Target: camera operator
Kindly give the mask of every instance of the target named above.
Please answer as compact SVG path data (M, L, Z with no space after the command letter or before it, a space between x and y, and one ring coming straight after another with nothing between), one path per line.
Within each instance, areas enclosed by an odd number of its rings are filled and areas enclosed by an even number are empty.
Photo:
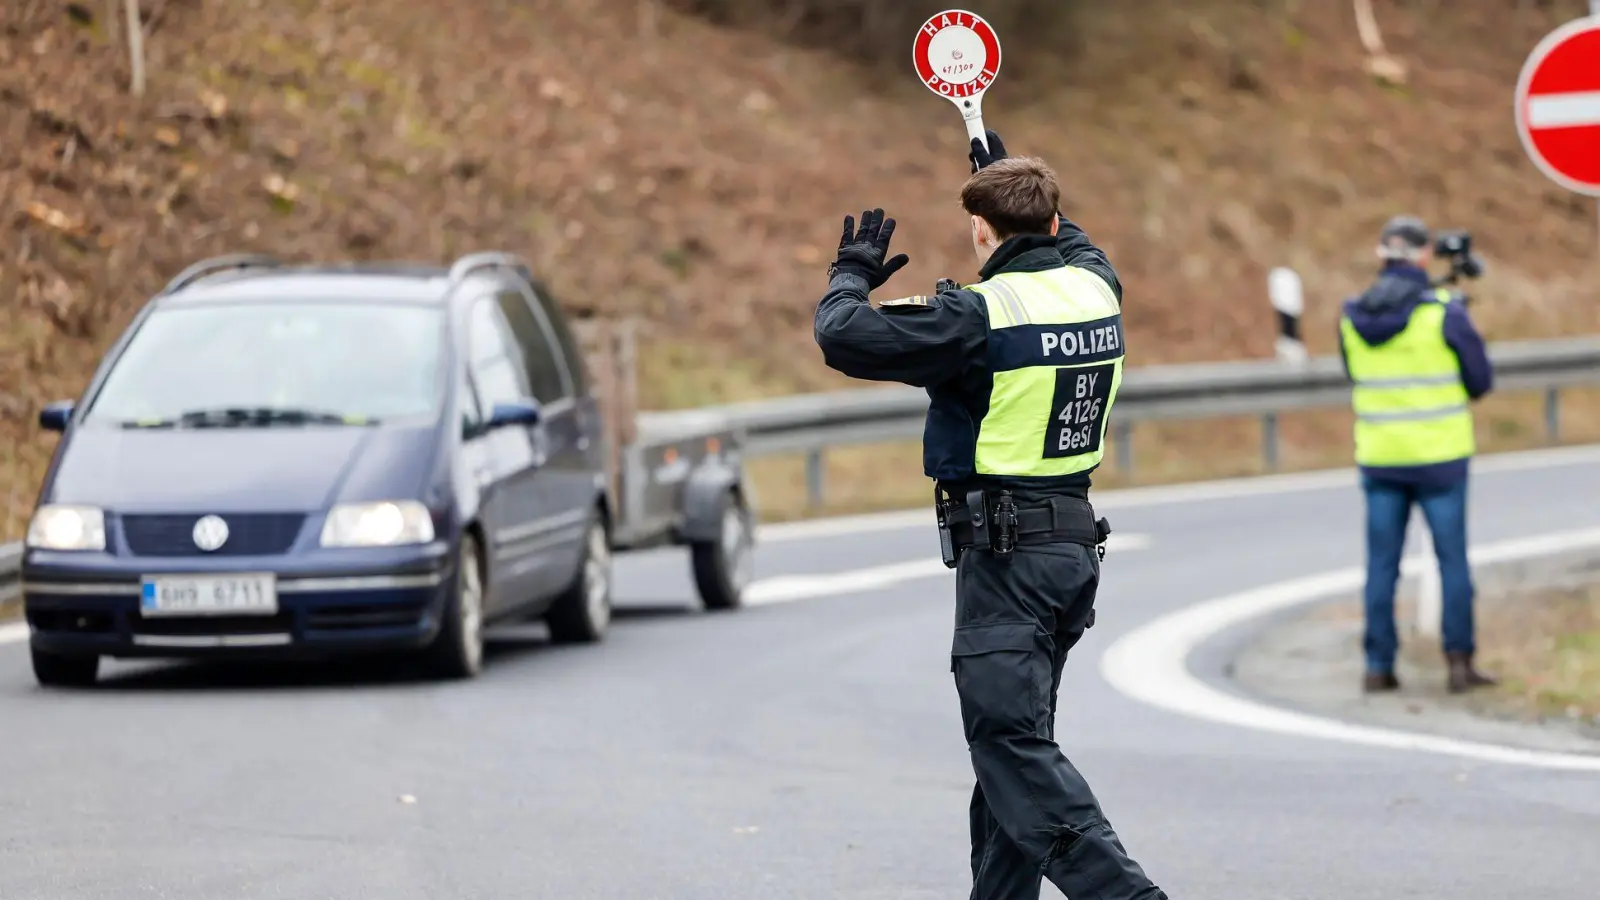
M1475 277L1483 270L1464 231L1442 234L1436 247L1424 223L1413 216L1396 216L1382 228L1377 252L1383 264L1379 277L1362 295L1346 301L1339 325L1340 350L1353 390L1355 456L1366 501L1367 572L1364 596L1366 672L1363 689L1372 692L1399 688L1394 669L1398 644L1393 597L1412 503L1420 506L1436 547L1443 595L1442 636L1452 693L1496 682L1474 668L1474 587L1467 557L1466 507L1469 460L1476 450L1470 404L1491 391L1493 375L1484 342L1470 319L1463 294L1441 285L1460 276ZM1435 283L1426 269L1438 251L1451 261L1451 274Z

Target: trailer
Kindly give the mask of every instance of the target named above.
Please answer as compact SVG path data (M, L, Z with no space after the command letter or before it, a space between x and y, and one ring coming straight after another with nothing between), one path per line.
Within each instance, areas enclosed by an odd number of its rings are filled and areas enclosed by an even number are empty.
M756 518L752 490L742 464L743 433L716 414L697 410L641 412L637 407L636 322L629 320L573 320L573 328L584 348L604 420L608 507L612 516L611 540L614 551L625 552L669 546L686 546L695 586L706 610L726 610L740 607L752 576Z

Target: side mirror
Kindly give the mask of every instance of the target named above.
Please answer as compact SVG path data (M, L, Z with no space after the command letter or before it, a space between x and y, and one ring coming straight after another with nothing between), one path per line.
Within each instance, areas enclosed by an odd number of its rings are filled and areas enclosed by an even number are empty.
M49 404L42 408L39 414L39 423L42 428L49 431L64 432L70 420L75 404L71 401L58 401Z
M517 402L509 403L496 403L486 424L487 429L493 429L511 425L533 426L541 421L541 409L539 403L531 398Z

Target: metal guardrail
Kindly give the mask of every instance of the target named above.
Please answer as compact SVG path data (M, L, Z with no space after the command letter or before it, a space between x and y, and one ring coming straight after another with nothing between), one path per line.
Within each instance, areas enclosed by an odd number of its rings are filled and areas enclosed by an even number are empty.
M1350 389L1339 358L1328 356L1291 364L1274 359L1127 368L1115 405L1111 441L1119 467L1128 472L1132 466L1132 427L1139 422L1259 415L1263 425L1262 452L1269 471L1278 464L1277 419L1282 412L1348 406ZM832 446L914 439L921 435L929 398L923 390L897 386L808 394L689 410L640 413L637 419L638 441L663 440L687 434L727 430L743 435L745 457L806 454L808 496L815 506L823 498L823 454ZM1495 343L1490 348L1498 392L1543 391L1546 438L1553 442L1559 438L1561 389L1577 385L1600 384L1600 335L1579 338ZM0 609L17 595L21 545L0 545Z
M1283 412L1349 406L1350 388L1340 358L1326 355L1295 364L1274 359L1127 368L1113 409L1110 441L1119 469L1132 470L1132 428L1139 422L1253 415L1262 419L1261 451L1268 471L1278 468L1278 418ZM923 390L904 387L885 387L801 395L699 409L693 414L724 417L730 427L744 432L746 456L766 456L802 453L806 455L808 498L816 506L823 498L823 455L829 447L920 438L929 399ZM1546 436L1552 443L1559 438L1561 388L1600 383L1600 336L1578 338L1494 343L1488 350L1495 369L1495 392L1544 391Z

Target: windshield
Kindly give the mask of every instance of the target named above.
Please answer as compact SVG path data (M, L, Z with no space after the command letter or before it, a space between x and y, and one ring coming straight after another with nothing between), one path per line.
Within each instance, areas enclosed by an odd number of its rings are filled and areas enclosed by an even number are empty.
M93 402L86 420L146 427L328 423L368 424L390 418L433 413L440 399L444 312L440 308L367 303L285 301L157 309L144 321L115 364Z

